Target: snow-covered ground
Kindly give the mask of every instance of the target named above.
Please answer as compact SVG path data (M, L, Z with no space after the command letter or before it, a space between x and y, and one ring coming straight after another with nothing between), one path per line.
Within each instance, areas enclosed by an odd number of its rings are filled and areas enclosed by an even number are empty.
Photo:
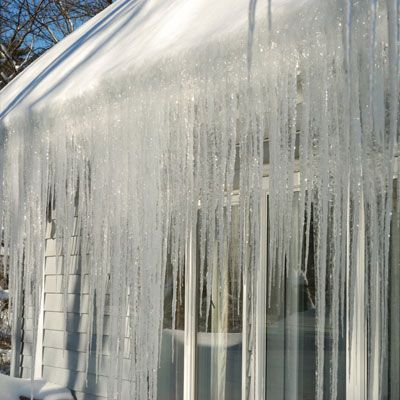
M14 378L6 376L0 374L1 400L19 400L23 398L31 399L31 394L35 400L73 400L73 396L69 390L57 385L41 380L36 380L32 382L26 379Z

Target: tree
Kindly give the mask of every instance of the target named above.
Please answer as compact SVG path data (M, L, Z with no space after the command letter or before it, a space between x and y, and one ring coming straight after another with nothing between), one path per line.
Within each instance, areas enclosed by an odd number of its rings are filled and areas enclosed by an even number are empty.
M0 0L0 88L4 87L11 80L38 57L73 31L78 27L112 3L113 0Z

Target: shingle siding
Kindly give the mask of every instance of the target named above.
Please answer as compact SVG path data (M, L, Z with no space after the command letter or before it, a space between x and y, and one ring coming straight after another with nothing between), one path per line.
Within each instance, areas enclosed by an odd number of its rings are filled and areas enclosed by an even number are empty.
M107 371L109 360L109 317L105 317L103 354L100 365L99 376L96 383L95 368L95 355L90 355L89 360L88 375L86 380L85 367L87 359L86 330L89 322L88 313L88 275L82 277L80 272L79 240L77 236L72 236L68 245L71 256L69 268L67 306L67 316L66 321L63 309L63 284L62 267L61 246L56 244L54 237L55 224L53 220L48 226L46 236L46 247L44 287L42 370L43 379L65 386L73 390L77 400L106 400ZM32 363L32 328L31 309L26 303L21 334L20 377L29 377ZM95 351L96 341L96 334L92 341L92 347ZM106 314L109 314L109 310L106 306Z

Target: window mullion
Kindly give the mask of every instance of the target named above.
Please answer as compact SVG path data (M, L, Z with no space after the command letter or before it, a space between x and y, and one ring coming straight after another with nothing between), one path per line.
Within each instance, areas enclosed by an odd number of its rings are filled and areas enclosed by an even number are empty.
M43 264L42 278L41 295L39 314L39 318L37 327L37 331L36 350L34 361L34 378L38 379L42 378L43 354L43 346L44 324L44 308L45 286L45 269L46 257Z
M256 329L255 352L255 369L254 373L255 377L255 399L260 400L265 399L266 356L266 315L267 311L266 307L267 289L267 253L268 249L267 236L267 222L268 214L266 189L262 190L260 224L260 261L257 270L256 289L257 293L256 300Z
M243 284L242 291L242 295L243 299L242 304L242 382L241 393L242 391L241 400L247 400L247 395L248 389L247 384L248 378L247 373L248 375L248 337L250 329L249 322L250 316L248 312L248 305L249 301L248 296L248 281L246 271L247 270L243 269L243 275L242 280Z
M363 195L361 193L360 206L357 258L355 269L358 277L355 281L356 286L352 292L352 280L350 274L351 261L349 256L350 252L351 226L350 228L351 212L350 205L348 205L347 238L348 246L347 277L346 279L347 283L346 296L347 300L346 315L346 374L347 378L346 395L346 399L362 398L366 398L367 390L367 352L366 321L365 286L366 278L365 251L365 226L364 203ZM350 293L354 293L354 297L350 298Z
M196 400L196 340L197 336L196 331L196 308L198 291L197 291L196 252L196 238L195 227L192 225L186 245L185 264L185 315L184 348L184 400Z

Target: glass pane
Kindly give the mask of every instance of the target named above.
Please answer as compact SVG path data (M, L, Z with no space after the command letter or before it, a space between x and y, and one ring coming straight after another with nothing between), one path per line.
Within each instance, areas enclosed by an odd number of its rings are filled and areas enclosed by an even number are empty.
M384 398L390 400L400 399L400 220L399 199L395 197L392 221L390 257L389 286L388 319L389 317L388 330L389 337L388 344L388 364L386 368L387 372L386 381L386 389L384 392ZM399 179L395 183L399 184ZM400 192L395 190L395 194Z
M164 292L164 315L161 352L160 357L160 367L158 373L158 391L157 396L158 400L179 400L183 399L183 382L184 360L184 287L184 275L181 279L181 284L178 284L176 309L175 318L175 328L173 322L173 271L172 264L169 260L167 264Z
M238 266L238 238L237 234L238 216L237 208L233 208L232 217L233 232L230 243L224 243L224 249L225 253L223 265L218 265L217 256L205 260L203 286L200 300L198 320L197 347L197 395L199 400L212 399L225 400L241 400L242 332L242 313L241 278ZM212 267L213 272L212 279L212 291L209 311L207 314L207 303L206 278ZM197 267L200 268L200 257L198 257Z
M315 396L317 370L316 365L317 354L316 349L317 330L316 321L316 286L315 282L316 272L314 260L314 230L312 212L305 222L300 221L299 212L298 192L294 197L292 221L292 230L289 248L289 254L283 265L276 265L272 268L268 268L268 273L274 275L267 298L266 396L267 400L313 400ZM329 366L332 355L332 330L330 324L330 317L332 301L332 276L327 272L326 291L326 318L325 329L323 333L325 365ZM343 339L339 339L338 399L345 399L345 347ZM326 393L330 393L331 372L329 368L324 368L324 385ZM309 235L300 239L301 223L306 223L309 218Z

